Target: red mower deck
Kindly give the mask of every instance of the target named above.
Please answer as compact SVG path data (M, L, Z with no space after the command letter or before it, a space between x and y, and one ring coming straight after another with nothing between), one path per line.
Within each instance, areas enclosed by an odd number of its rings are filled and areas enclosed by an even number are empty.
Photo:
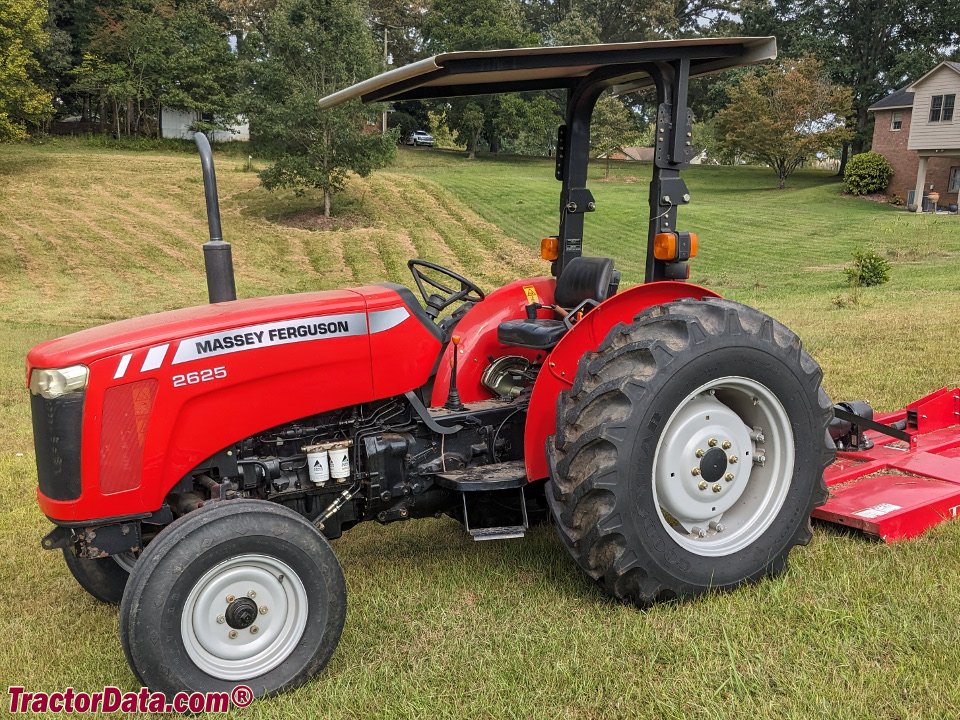
M934 525L956 517L960 504L960 390L944 388L913 403L903 410L876 416L876 422L890 424L906 419L906 432L912 438L910 443L870 430L865 434L875 445L867 451L838 452L836 462L826 469L825 480L831 494L827 503L813 511L814 518L841 526L854 528L889 543L918 536Z

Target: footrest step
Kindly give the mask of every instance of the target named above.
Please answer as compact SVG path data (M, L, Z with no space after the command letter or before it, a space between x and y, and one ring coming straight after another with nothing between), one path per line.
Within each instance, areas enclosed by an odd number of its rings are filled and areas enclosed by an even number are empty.
M525 534L526 527L522 525L517 526L495 527L470 529L470 534L475 541L522 538Z
M492 491L524 487L527 483L525 464L522 460L506 462L438 473L434 476L438 485L446 488L463 492L471 492Z

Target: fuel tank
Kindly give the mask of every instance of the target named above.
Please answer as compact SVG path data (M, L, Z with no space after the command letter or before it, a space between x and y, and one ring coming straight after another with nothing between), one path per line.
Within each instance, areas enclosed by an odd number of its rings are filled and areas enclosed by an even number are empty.
M27 355L27 384L35 370L84 366L88 372L86 386L60 395L30 391L39 477L38 499L42 509L51 519L65 523L145 514L159 509L170 489L194 467L229 445L268 428L325 411L396 395L420 387L428 380L442 345L442 333L424 312L409 289L392 283L351 289L242 300L170 311L100 326L39 345Z

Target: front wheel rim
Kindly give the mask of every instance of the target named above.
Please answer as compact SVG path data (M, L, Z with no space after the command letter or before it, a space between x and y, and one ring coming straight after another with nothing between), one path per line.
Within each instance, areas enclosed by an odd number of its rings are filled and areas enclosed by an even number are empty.
M309 609L307 594L302 581L289 565L274 557L261 554L244 554L224 561L209 570L195 583L186 600L181 617L181 634L187 654L200 670L216 678L234 681L258 677L275 668L287 659L297 647L306 627Z
M728 376L706 383L686 396L669 418L658 441L654 458L653 495L660 520L674 542L694 554L713 557L730 555L751 546L767 531L781 510L791 485L795 463L794 435L788 414L776 395L760 382L746 377Z
M113 560L125 571L129 574L133 572L134 567L139 557L139 552L130 551L111 556Z

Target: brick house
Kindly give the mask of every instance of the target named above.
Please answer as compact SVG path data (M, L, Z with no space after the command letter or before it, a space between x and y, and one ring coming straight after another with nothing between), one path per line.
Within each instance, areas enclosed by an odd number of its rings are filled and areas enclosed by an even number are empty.
M960 190L960 119L955 101L960 93L960 63L943 62L915 82L898 90L870 107L875 119L872 150L886 157L893 167L893 177L887 188L888 194L901 196L909 205L933 189L940 193L939 205L955 204Z

